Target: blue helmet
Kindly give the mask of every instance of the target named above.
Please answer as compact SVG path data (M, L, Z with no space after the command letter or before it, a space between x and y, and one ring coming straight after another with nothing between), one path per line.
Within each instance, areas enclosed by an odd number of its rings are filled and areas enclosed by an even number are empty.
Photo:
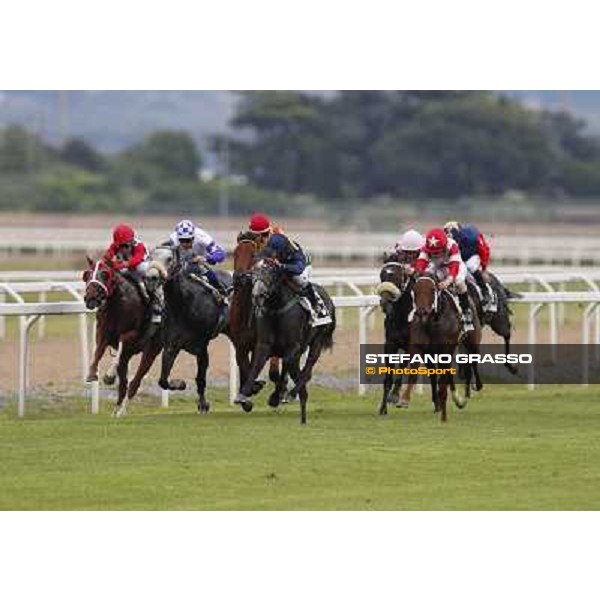
M188 240L194 238L195 231L195 227L192 221L188 220L181 220L176 226L175 230L178 240Z
M270 256L279 255L283 253L287 250L289 246L287 238L281 234L272 234L269 239L264 253L266 256Z

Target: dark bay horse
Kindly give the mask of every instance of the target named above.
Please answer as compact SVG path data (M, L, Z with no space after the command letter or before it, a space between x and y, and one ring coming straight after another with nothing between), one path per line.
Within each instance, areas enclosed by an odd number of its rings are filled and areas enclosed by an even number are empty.
M430 275L421 275L415 282L412 292L414 300L414 312L410 326L409 347L409 354L423 356L427 354L452 354L460 343L468 353L478 354L481 337L481 326L475 312L474 329L463 336L460 313L456 302L448 290L440 290L436 279ZM447 421L447 401L448 387L454 390L454 380L451 374L445 373L438 376L437 374L429 375L435 412L440 412L442 422ZM466 370L466 389L470 390L471 375L475 377L477 389L482 388L476 363L472 368ZM453 394L454 401L460 409L466 405ZM409 380L415 381L417 376L411 375Z
M113 269L110 261L102 260L95 262L88 258L89 269L83 273L83 279L86 284L84 299L87 308L91 310L96 309L96 347L86 380L87 382L98 381L98 364L109 346L117 350L113 364L103 379L109 385L114 383L116 374L119 380L117 404L113 412L114 416L120 417L126 414L127 400L133 398L139 388L142 380L152 365L162 346L160 325L150 323L148 317L148 308L135 284ZM127 379L128 365L131 357L142 352L142 357L134 377L129 384Z
M470 294L475 304L480 321L483 326L489 326L495 334L503 338L505 351L506 354L510 353L510 341L512 333L512 312L508 302L510 298L520 297L520 294L507 290L494 274L486 270L484 276L496 297L497 301L497 312L485 313L482 306L482 300L475 282L467 278L467 282ZM514 375L518 372L517 366L510 364L505 364L506 367L510 373Z
M295 385L287 394L292 399L299 395L301 409L300 414L300 424L306 424L306 407L308 398L307 385L311 378L313 369L323 350L332 347L335 327L335 308L328 294L319 285L314 287L323 300L332 318L331 322L318 327L312 327L308 312L302 307L300 298L285 281L282 271L272 260L266 259L260 261L254 266L252 296L257 325L257 338L249 374L242 386L236 402L253 408L250 398L254 382L269 356L276 356L282 358L282 367L292 378ZM308 354L304 366L300 367L301 357L308 348Z
M165 306L165 315L163 327L163 353L159 385L162 389L175 390L182 390L186 388L185 380L169 380L170 372L181 349L195 356L197 364L196 383L198 397L197 404L199 412L206 413L210 410L210 403L205 399L206 375L209 364L208 345L220 333L227 333L226 318L226 307L218 302L211 290L186 274L179 263L174 263L169 272L164 284ZM218 274L230 285L231 276L222 272Z
M380 272L380 284L377 289L384 315L384 329L385 333L384 352L390 354L408 349L410 328L409 315L413 307L413 303L411 293L414 280L406 271L406 265L393 261L388 261L383 266ZM404 398L400 401L400 391L402 384L402 376L387 374L383 386L383 396L379 411L380 416L387 414L387 403L393 403L397 406L408 407L408 402Z
M256 345L256 321L252 301L252 289L253 285L252 270L256 260L257 246L254 240L254 234L248 233L241 233L238 237L238 244L235 249L233 255L234 264L233 289L229 313L229 333L236 352L236 358L239 370L239 380L240 390L247 379L250 369L252 354ZM269 379L276 384L276 388L269 398L268 404L273 407L277 407L283 400L287 385L287 377L285 373L279 373L279 360L276 356L270 359ZM264 385L264 381L255 381L252 390L252 396L261 391ZM250 406L245 402L242 406L248 411Z

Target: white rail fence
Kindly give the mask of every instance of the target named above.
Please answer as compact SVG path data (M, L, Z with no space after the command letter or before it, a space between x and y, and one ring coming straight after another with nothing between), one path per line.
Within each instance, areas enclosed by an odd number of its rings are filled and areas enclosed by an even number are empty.
M18 292L7 284L0 284L5 293L15 301L0 303L0 315L19 317L19 370L18 415L24 417L26 393L28 385L27 369L29 358L29 334L36 321L43 316L54 315L79 315L80 353L82 380L85 376L89 360L89 350L86 315L88 313L78 291L61 285L59 289L68 291L76 299L72 301L42 302L25 302ZM552 324L556 319L556 311L552 312L552 306L573 303L586 304L581 323L581 343L587 346L591 341L590 327L594 318L595 325L594 343L600 344L599 310L600 304L600 292L597 288L589 291L555 291L527 292L513 302L529 305L528 341L530 345L536 344L540 313L543 307L550 306L550 335L552 344L557 341L557 332ZM359 350L361 344L367 343L368 317L379 304L379 296L371 294L364 295L357 286L355 296L334 296L333 300L336 307L340 309L358 309L359 313L357 340ZM238 387L238 372L233 349L230 343L229 364L229 391L231 400L235 397ZM99 410L99 392L97 383L91 386L91 411L96 414ZM587 379L589 357L585 355L584 359L582 384L586 385ZM530 365L529 378L529 388L534 389L534 369ZM358 394L363 395L367 390L358 377ZM168 406L168 395L162 393L162 406ZM357 374L360 357L358 352L357 361Z
M507 263L523 265L536 264L600 265L600 240L591 234L575 237L548 235L488 235L492 245L493 258L496 263ZM40 253L91 253L103 251L109 243L106 231L97 229L65 230L59 228L14 227L1 228L0 251L7 253L31 252ZM359 232L330 231L326 232L302 231L295 236L318 259L333 259L350 260L355 259L378 260L386 249L393 247L398 237L398 233L388 232L365 233ZM215 238L221 242L227 251L232 251L239 230L214 230ZM169 231L149 228L144 230L144 239L151 246L163 242L168 236Z
M22 298L22 294L38 293L38 302L45 302L48 294L56 292L66 292L77 299L81 298L80 294L84 291L85 285L78 272L66 271L40 271L36 272L20 271L0 272L0 304L6 300L6 296ZM566 284L579 283L591 291L599 291L600 269L590 269L573 272L566 272L538 269L534 272L508 270L499 268L494 271L500 276L504 284L528 284L532 292L540 289L548 292L565 291ZM378 273L373 269L347 269L321 268L314 270L314 281L326 287L334 289L336 297L348 292L359 297L364 294L360 286L374 288L379 282ZM553 344L557 343L558 326L564 323L564 304L550 304L550 337ZM43 339L45 332L45 320L43 316L38 319L38 338ZM595 311L596 339L600 339L600 311ZM4 338L6 330L5 317L0 314L0 339ZM343 324L344 314L340 310L338 323ZM372 325L372 318L367 324Z

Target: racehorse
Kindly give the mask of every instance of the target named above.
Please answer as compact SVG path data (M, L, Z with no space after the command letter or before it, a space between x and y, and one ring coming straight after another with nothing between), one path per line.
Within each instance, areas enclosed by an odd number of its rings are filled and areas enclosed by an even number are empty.
M422 357L426 354L453 354L460 342L469 354L478 354L481 337L481 328L478 317L474 315L474 329L461 338L462 331L461 318L456 301L448 290L439 290L436 278L431 275L421 275L415 282L412 292L414 300L414 312L410 326L409 345L410 356L418 355ZM435 412L440 412L442 422L447 421L447 411L446 407L448 387L454 388L453 376L446 372L438 378L437 374L429 375ZM471 375L475 376L477 390L482 388L476 363L470 369L466 369L466 388L470 391ZM457 395L453 394L454 403L460 408L464 408L466 401L461 401ZM410 375L409 381L416 381L416 375ZM435 371L441 366L436 364Z
M148 308L141 296L136 284L113 269L109 260L101 260L95 263L88 257L89 269L83 273L83 279L86 284L84 299L87 308L91 310L96 309L96 346L94 356L86 378L87 382L97 381L99 362L109 346L117 350L113 363L104 378L104 382L108 385L113 384L117 375L119 380L117 403L113 413L117 417L126 415L127 401L135 396L143 378L151 367L162 346L160 326L150 323L148 318ZM142 351L142 357L136 373L129 384L127 379L128 365L131 357Z
M389 354L408 349L410 327L409 320L409 315L413 307L411 292L414 281L412 277L406 273L405 264L393 261L388 261L383 266L380 272L380 284L376 290L380 298L380 304L385 314L384 321L385 338L384 353ZM383 396L379 411L380 416L387 414L387 404L391 402L398 406L407 407L408 403L405 397L400 401L399 397L402 381L402 375L394 377L391 373L387 373L383 385ZM405 394L410 395L410 389Z
M333 347L333 335L335 328L335 308L331 299L322 287L315 285L315 290L322 298L331 316L331 322L318 327L312 327L308 312L301 304L301 299L284 277L281 269L271 259L262 259L252 268L253 280L252 296L257 326L257 339L248 376L243 384L236 400L246 410L252 410L250 398L253 384L269 356L282 357L282 367L293 379L295 386L287 393L290 399L300 396L300 424L306 424L306 406L308 398L307 385L312 376L312 371L323 350ZM308 348L308 354L304 366L300 367L301 356Z
M226 320L226 307L217 301L214 290L205 282L200 279L193 279L179 262L174 261L164 284L165 306L163 333L163 352L159 385L162 389L175 390L183 390L187 387L185 381L177 379L169 380L169 376L177 356L182 349L196 357L197 366L196 383L198 397L197 404L199 412L206 413L210 410L210 403L205 399L206 373L209 365L208 344L221 332L227 333ZM219 276L231 284L231 275L220 271Z
M467 282L471 296L475 302L479 319L483 326L488 326L498 335L504 339L504 346L506 355L510 353L510 341L512 333L512 312L509 306L508 299L520 297L520 294L507 290L494 274L486 270L485 275L491 288L497 299L497 312L485 313L483 310L481 297L476 284L468 277ZM514 375L518 372L517 366L510 364L505 364L506 367L510 373Z
M229 333L236 352L236 358L239 370L240 391L248 376L251 362L251 356L256 344L256 322L252 302L252 268L256 260L256 253L257 247L252 233L241 233L238 237L238 243L233 254L234 265L233 288L229 314ZM269 378L277 386L269 398L268 404L273 407L277 407L283 400L287 385L287 376L285 372L279 373L279 361L278 357L272 357L270 361ZM263 387L265 382L255 380L251 395L258 393ZM245 403L241 406L248 410L249 406Z

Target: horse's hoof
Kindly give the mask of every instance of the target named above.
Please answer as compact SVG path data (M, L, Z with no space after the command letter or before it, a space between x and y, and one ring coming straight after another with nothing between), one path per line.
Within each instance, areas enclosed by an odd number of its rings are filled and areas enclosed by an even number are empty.
M480 382L478 383L473 383L472 386L471 385L473 391L475 391L479 392L483 388L483 384Z
M400 401L400 398L398 394L393 394L389 393L385 401L389 404L398 405Z
M292 389L288 391L285 395L285 400L288 402L293 402L297 400L298 390L295 386Z
M112 416L115 418L121 418L125 416L126 416L126 411L125 407L121 406L122 407L116 407L113 411Z
M407 400L403 399L402 399L395 403L396 408L401 408L406 409L409 407L409 403Z
M105 374L103 378L103 383L108 386L112 385L115 383L116 379L116 375L111 375Z
M248 413L252 412L253 408L253 403L249 400L247 400L241 404L242 408L244 411L244 412Z
M209 402L205 402L204 404L199 404L198 407L198 412L201 414L206 414L210 412L210 410L211 406Z
M93 383L98 381L98 376L97 374L95 375L88 375L85 380L85 383L88 384Z
M158 382L159 387L164 390L170 390L169 384L168 380L166 380L160 379Z
M281 402L281 398L279 396L274 393L272 393L269 397L267 404L272 408L276 408L280 406Z
M169 387L168 389L175 391L182 391L186 389L186 382L183 380L178 379L174 379L174 380L169 381Z
M468 399L458 394L452 396L453 401L456 407L461 410L465 408L468 402Z
M266 384L266 381L262 380L257 380L253 382L251 392L251 396L255 395L261 392L263 388Z

